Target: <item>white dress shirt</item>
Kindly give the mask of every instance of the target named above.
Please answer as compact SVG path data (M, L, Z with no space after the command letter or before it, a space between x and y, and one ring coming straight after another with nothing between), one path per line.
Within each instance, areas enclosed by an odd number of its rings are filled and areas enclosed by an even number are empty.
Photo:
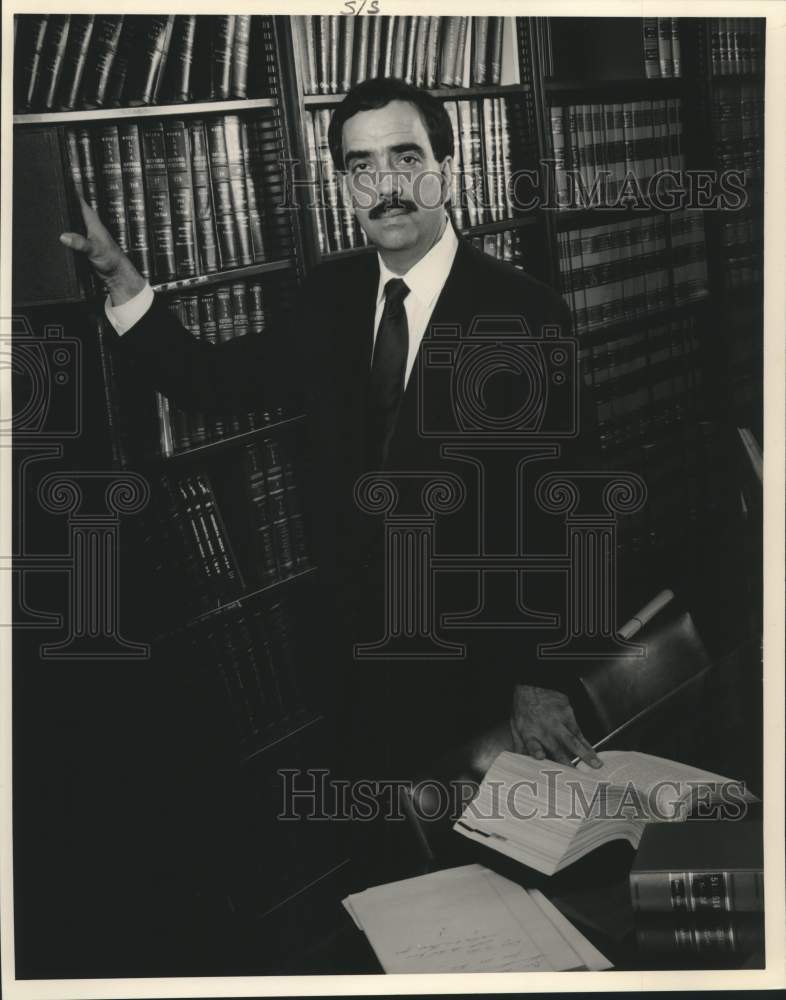
M380 273L374 322L373 335L375 341L383 310L385 297L384 290L388 279L402 277L410 290L404 302L409 332L409 346L405 377L405 385L409 378L433 308L450 272L458 246L458 241L452 225L448 220L442 235L435 245L414 265L404 275L397 275L389 270L379 254L378 259ZM110 323L119 335L124 334L142 318L152 305L155 296L148 282L141 291L125 303L113 307L108 296L105 303L105 312Z
M405 274L397 275L389 270L379 254L378 258L380 274L373 334L375 343L384 307L386 283L393 278L402 278L410 290L404 301L409 335L409 344L405 376L405 386L408 381L431 314L448 276L459 244L452 224L448 220L442 235L435 245L414 265Z

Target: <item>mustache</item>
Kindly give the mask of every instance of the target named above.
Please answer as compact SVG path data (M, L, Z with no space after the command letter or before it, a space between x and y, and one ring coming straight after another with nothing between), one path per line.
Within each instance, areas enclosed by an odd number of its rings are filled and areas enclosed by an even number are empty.
M417 210L415 203L405 199L398 198L394 198L383 201L381 201L370 210L369 217L372 220L378 219L388 211L395 208L401 208L408 212L413 212Z

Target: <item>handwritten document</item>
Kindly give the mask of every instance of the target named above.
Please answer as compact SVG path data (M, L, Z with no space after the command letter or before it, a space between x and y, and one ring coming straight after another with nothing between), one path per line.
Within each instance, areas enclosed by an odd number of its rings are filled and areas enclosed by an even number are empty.
M555 971L611 968L603 956L537 891L526 890L480 865L468 865L369 889L348 897L343 903L354 920L365 933L386 973Z

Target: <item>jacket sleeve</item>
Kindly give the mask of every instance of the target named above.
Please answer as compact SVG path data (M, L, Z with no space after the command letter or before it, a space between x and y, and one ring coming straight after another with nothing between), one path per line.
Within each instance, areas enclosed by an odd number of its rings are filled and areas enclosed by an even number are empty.
M289 323L281 322L259 334L248 334L221 344L210 344L196 340L157 295L152 306L139 322L123 335L114 337L113 346L121 365L124 359L133 360L135 376L148 388L160 390L181 408L196 407L206 411L227 409L250 402L270 408L303 406L308 398L311 373L311 361L303 337L312 326L303 310Z

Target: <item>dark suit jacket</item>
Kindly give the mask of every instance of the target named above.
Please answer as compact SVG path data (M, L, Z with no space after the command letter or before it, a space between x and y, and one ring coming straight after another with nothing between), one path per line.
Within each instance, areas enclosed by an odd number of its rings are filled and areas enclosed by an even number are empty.
M152 384L181 406L225 410L248 403L306 409L310 417L312 453L309 488L315 554L332 619L341 618L348 642L378 627L382 583L380 519L360 514L353 499L353 484L364 471L364 418L379 270L376 255L363 255L322 265L311 274L300 289L298 313L289 327L215 346L197 343L159 299L135 328L118 340L117 351L135 359ZM420 433L419 422L449 429L462 402L443 373L424 364L424 350L434 339L434 328L456 328L466 335L475 319L520 317L526 323L526 336L537 339L544 327L559 325L564 336L570 333L569 310L551 288L460 241L453 267L436 304L404 396L388 462L388 470L448 470L467 479L468 495L463 510L446 520L436 547L454 554L477 551L478 510L471 463L447 460L440 452L445 441L455 442L456 434L434 435ZM520 631L475 631L464 636L486 676L496 673L508 687L514 679L565 689L569 681L555 667L537 667L532 654L534 634ZM482 405L497 413L509 412L513 397L532 391L517 378L503 375L486 383ZM462 611L472 602L473 579L465 575L439 587L438 611ZM500 495L507 505L500 518L489 517L491 550L504 551L514 504ZM586 446L577 454L574 440L563 453L563 463L588 462ZM552 471L552 466L538 462L539 472ZM561 581L551 590L562 593Z

